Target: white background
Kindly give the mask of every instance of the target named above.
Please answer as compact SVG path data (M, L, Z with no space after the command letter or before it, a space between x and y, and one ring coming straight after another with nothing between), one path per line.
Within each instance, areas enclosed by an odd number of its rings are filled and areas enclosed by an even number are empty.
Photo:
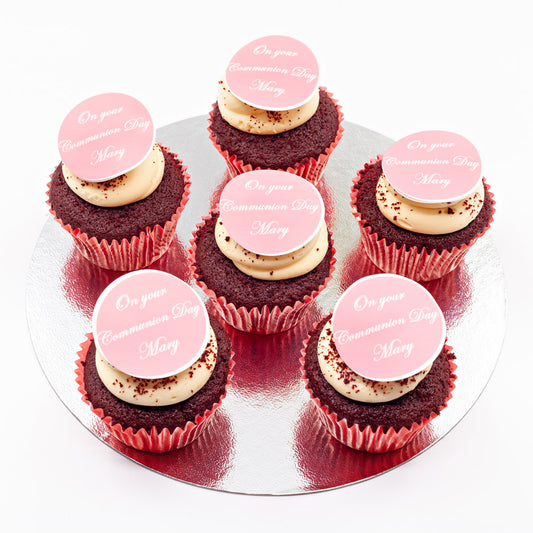
M125 526L155 530L184 530L200 524L199 531L346 530L386 531L518 531L527 529L531 494L531 339L531 197L526 189L532 178L533 117L531 20L526 1L366 2L268 1L259 6L250 1L210 2L86 2L8 2L0 11L2 191L1 221L4 234L1 267L2 410L0 524L4 521L14 530L34 530L52 524L58 532ZM292 497L262 497L225 494L190 486L162 477L129 461L98 441L76 421L55 395L41 371L31 345L25 317L25 277L32 250L48 214L44 199L47 177L58 160L56 137L62 118L80 100L101 92L122 91L138 97L151 112L157 127L208 112L216 96L217 82L228 60L239 47L258 36L277 33L291 35L305 42L317 54L322 80L344 107L345 118L395 139L422 129L449 129L468 137L480 151L486 176L497 199L497 213L491 232L504 264L510 312L506 339L497 368L482 397L458 426L432 449L396 470L364 483L324 493Z

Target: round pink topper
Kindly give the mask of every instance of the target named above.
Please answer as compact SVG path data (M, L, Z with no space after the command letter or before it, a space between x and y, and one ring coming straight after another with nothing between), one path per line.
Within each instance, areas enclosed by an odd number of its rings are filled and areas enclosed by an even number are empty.
M96 304L92 321L93 334L97 348L109 363L121 371L136 377L153 379L166 377L179 373L193 364L202 354L206 347L209 336L209 321L205 307L196 292L187 284L178 278L165 272L153 270L141 270L121 276L109 285L101 294Z
M82 102L69 112L61 125L58 137L58 146L61 158L70 171L83 180L96 182L105 181L123 174L136 167L147 158L154 144L155 132L151 116L142 103L130 96L119 93L107 93L92 97Z
M290 253L304 246L318 233L323 222L325 213L323 200L315 187L309 182L298 176L287 172L274 170L255 170L240 175L230 180L223 190L219 201L220 217L226 229L233 239L245 249L261 255L274 256Z
M385 176L395 190L408 199L418 202L430 204L434 203L457 202L473 193L481 181L481 163L479 153L469 140L455 133L444 131L424 131L407 136L391 145L384 154L382 163Z
M333 313L332 324L334 342L340 356L350 369L363 377L376 381L394 381L409 377L421 371L431 364L439 354L445 341L446 329L442 312L429 292L419 284L407 278L391 274L379 274L362 278L351 285L338 301Z
M252 106L262 109L280 111L295 108L309 101L318 88L318 63L310 49L303 43L293 38L285 36L267 36L255 40L240 49L231 60L226 70L226 83L232 94L242 101Z

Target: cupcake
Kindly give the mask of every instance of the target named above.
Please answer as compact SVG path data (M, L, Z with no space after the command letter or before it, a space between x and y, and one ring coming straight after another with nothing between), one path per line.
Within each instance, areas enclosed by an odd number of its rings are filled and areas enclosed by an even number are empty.
M393 274L379 274L363 278L354 283L342 296L331 315L323 317L315 326L304 344L301 361L303 375L307 389L322 421L332 436L344 444L357 450L378 453L394 450L405 446L435 417L446 407L454 387L455 357L450 347L445 344L445 325L442 313L429 292L414 281Z
M102 421L115 438L127 445L143 451L164 452L183 447L200 435L225 396L233 365L231 345L228 337L221 325L209 318L203 303L190 286L170 274L154 270L143 270L123 275L105 289L96 304L92 322L92 331L78 353L76 378L82 398Z
M253 41L238 51L229 63L223 80L219 81L218 98L210 114L208 130L213 144L225 159L229 175L233 177L247 171L259 169L274 169L287 171L298 175L317 185L321 180L329 157L342 137L342 114L337 102L325 88L318 86L318 67L317 60L307 46L293 38L282 36L267 36Z
M419 281L427 281L441 277L456 268L477 239L485 233L493 219L494 201L488 185L482 177L479 154L471 142L456 134L443 131L427 131L410 135L393 144L384 154L366 164L354 179L351 194L352 211L359 224L363 246L372 261L383 271L403 275Z
M72 235L76 247L85 258L102 268L124 271L142 268L154 262L166 252L174 236L177 221L189 198L190 179L182 162L169 149L154 142L154 129L152 120L143 104L124 94L110 93L96 96L82 102L69 113L62 124L59 135L59 150L63 161L56 168L48 185L48 203L53 217Z
M232 326L239 330L261 334L275 333L289 329L302 318L309 304L325 287L333 273L335 260L332 239L324 221L324 204L316 188L298 176L274 169L248 172L230 180L222 191L218 210L214 210L198 225L191 241L190 258L192 272L197 283L209 297L218 313Z

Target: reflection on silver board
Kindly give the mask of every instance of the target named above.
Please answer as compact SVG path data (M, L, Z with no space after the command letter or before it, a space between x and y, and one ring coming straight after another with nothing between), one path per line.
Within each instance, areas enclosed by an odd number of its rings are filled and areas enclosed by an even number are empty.
M62 401L80 422L102 441L139 464L178 480L223 491L256 494L298 494L329 489L365 480L402 464L434 444L456 425L472 406L486 385L494 369L504 337L506 305L502 267L489 232L473 246L460 268L441 279L423 284L433 295L443 310L448 330L448 341L457 356L456 387L447 408L409 445L398 451L377 455L354 451L329 436L320 423L301 380L298 362L302 340L317 319L332 308L342 291L360 277L378 272L359 245L359 230L348 205L352 178L364 163L385 150L391 143L390 139L357 125L344 122L345 134L329 161L321 191L327 208L326 220L334 235L337 262L333 280L316 300L306 318L290 331L267 337L245 334L227 327L235 353L235 376L224 402L201 437L186 448L165 454L153 454L130 449L112 438L98 418L92 414L77 390L74 373L77 350L89 331L93 307L101 291L121 274L96 268L78 254L69 235L51 217L44 226L30 264L26 297L29 329L38 359L47 378ZM207 118L202 115L158 129L157 140L178 154L187 166L192 180L191 197L178 223L176 237L169 251L151 267L170 272L192 284L185 256L193 228L208 212L224 181L224 162L209 140L206 130Z

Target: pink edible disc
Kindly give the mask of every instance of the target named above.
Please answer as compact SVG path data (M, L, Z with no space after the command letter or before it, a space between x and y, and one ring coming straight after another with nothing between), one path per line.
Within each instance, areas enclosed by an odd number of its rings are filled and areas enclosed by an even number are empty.
M431 204L448 202L455 203L467 197L474 192L481 180L481 160L478 152L471 142L456 133L444 131L423 131L405 137L391 145L384 154L382 164L383 172L393 188L406 198L418 202Z
M155 132L151 116L142 103L130 96L119 93L105 93L84 100L68 113L61 126L58 137L58 146L61 158L70 171L83 180L97 182L111 179L125 173L139 165L148 157L154 144Z
M325 210L322 198L316 188L309 182L291 173L274 170L257 170L241 174L229 181L222 192L220 199L220 217L229 235L246 250L262 255L275 256L291 253L307 244L318 232L323 223Z
M379 274L362 278L351 285L338 301L333 312L332 323L334 342L340 356L350 369L363 377L376 381L394 381L409 377L421 371L430 365L439 354L445 341L446 329L443 314L431 294L422 286L410 279L392 274Z
M192 365L202 354L206 347L209 336L209 319L204 305L195 291L187 284L178 278L165 272L153 270L141 270L123 275L107 286L98 299L93 314L92 325L96 346L108 362L121 371L133 376L152 379L166 377L179 373Z
M318 86L318 63L312 52L305 44L291 37L275 35L277 36L268 36L252 41L237 52L230 62L226 70L226 83L232 94L249 105L262 109L278 111L296 108L311 99Z

